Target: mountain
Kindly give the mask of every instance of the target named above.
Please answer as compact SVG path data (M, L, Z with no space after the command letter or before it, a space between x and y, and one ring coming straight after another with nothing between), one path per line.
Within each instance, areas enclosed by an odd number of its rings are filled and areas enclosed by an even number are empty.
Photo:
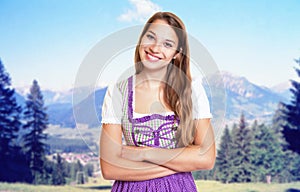
M57 91L48 90L44 90L43 93L45 104L48 105L60 103L71 103L72 99L72 90L66 91L65 92L61 91L57 92Z
M42 90L43 98L44 98L44 102L46 106L53 104L62 103L71 103L72 101L72 90L64 91L55 91L47 89L48 90ZM16 90L17 93L21 95L22 95L25 99L30 91L30 87L17 87Z
M25 105L25 98L20 94L16 91L15 91L14 95L18 104L22 107L26 106Z
M86 98L82 98L78 101L71 103L72 99L67 102L63 103L56 103L50 104L47 108L49 116L49 122L52 124L57 124L63 127L69 127L73 128L78 124L86 124L90 127L99 127L100 125L101 119L102 105L105 94L107 88L101 88L90 94ZM85 91L79 90L75 90L78 92L83 92ZM81 88L84 89L86 88Z
M93 93L84 98L79 94L80 100L74 102L72 101L73 91L80 94L84 93L89 89L85 87L77 88L75 90L70 90L63 92L61 91L43 90L42 91L49 120L49 124L59 125L62 127L69 127L73 128L76 126L76 122L80 124L87 124L90 126L99 126L101 119L101 112L104 96L106 92L106 88L99 88ZM16 88L16 95L17 101L20 105L25 106L25 99L29 92L29 88L26 87L22 88ZM95 108L96 105L96 110L90 110Z
M262 122L270 122L279 102L281 101L288 102L289 98L289 92L290 84L285 83L271 88L257 85L247 80L247 78L235 75L228 72L222 72L217 75L212 75L203 80L203 84L210 101L212 108L213 116L216 117L225 110L225 121L229 123L234 122L238 123L241 113L244 113L246 118L249 120L258 120ZM100 127L102 106L105 93L107 88L98 88L95 92L90 94L87 96L84 94L88 88L83 87L73 90L69 90L65 92L61 92L46 90L42 91L47 109L50 124L60 125L62 127L74 127L78 124L86 124L90 127ZM16 89L18 93L17 98L18 102L23 103L25 102L26 89ZM76 91L80 98L72 103L72 97L73 91ZM221 94L225 94L225 98Z
M50 124L59 125L62 127L69 127L74 128L75 126L75 122L72 114L73 110L72 109L72 104L68 102L69 103L60 103L52 104L47 106L47 112Z
M290 90L289 90L292 86L290 81L287 81L276 85L272 87L271 86L271 90L272 90L277 93L286 98L289 99L291 96L292 95Z
M102 106L104 98L107 88L101 88L90 94L87 98L76 104L70 109L66 112L62 118L63 125L65 126L76 125L73 123L84 124L88 124L89 127L99 127L101 124L101 118Z
M67 123L66 125L65 121L67 120L64 116L68 111L72 110L72 90L65 91L65 92L61 91L43 90L42 91L42 92L50 124L55 124L63 126L71 127L75 127L75 123ZM17 87L16 90L16 95L17 101L21 106L25 107L25 103L27 96L28 95L30 91L30 87L28 86L26 87Z
M250 120L270 121L275 110L276 110L277 106L280 101L287 102L288 98L281 94L272 90L272 89L254 84L249 81L244 77L237 76L232 74L228 72L221 72L221 74L208 77L206 81L210 83L210 85L204 84L206 90L214 88L216 90L224 90L226 97L226 108L225 119L231 121L238 122L241 113L244 113L245 117ZM218 98L218 93L217 96L210 98L211 102L214 101L218 102L224 98ZM219 108L216 104L214 108Z

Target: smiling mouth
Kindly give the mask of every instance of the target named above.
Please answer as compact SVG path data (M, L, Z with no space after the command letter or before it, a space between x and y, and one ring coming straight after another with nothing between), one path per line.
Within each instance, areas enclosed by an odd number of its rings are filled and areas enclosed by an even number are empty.
M146 51L145 50L147 60L152 61L157 61L161 60L161 58L150 53Z

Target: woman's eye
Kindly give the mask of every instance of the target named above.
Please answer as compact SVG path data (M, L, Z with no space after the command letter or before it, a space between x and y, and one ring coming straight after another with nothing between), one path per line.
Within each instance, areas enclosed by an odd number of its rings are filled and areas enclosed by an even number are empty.
M154 38L154 36L150 34L147 34L146 36L149 40L153 40Z
M164 45L165 47L170 48L173 46L171 43L165 42Z

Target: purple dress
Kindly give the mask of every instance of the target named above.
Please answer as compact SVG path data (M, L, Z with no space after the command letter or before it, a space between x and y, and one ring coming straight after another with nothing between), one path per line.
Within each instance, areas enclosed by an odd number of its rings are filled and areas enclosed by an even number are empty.
M122 131L127 145L167 148L171 149L176 147L175 135L179 121L175 116L174 113L166 115L158 114L150 114L134 118L134 108L133 77L131 76L128 80L117 84L117 88L121 91L123 101L122 112ZM191 172L183 172L159 178L142 181L115 181L112 188L112 192L152 192L195 192L197 191Z

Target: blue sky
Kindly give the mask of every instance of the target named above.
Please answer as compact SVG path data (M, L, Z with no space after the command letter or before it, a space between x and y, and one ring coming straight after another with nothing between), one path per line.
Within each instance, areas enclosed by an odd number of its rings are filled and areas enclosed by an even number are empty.
M0 57L12 79L13 86L17 87L30 85L33 79L37 79L43 89L49 88L59 90L72 88L75 78L80 65L86 55L100 40L121 29L143 23L154 12L158 10L174 12L183 20L189 33L200 41L207 49L218 65L220 70L225 70L237 75L244 76L256 84L268 86L272 86L285 81L297 78L293 69L297 64L292 60L300 57L300 0L277 1L269 0L255 0L251 1L235 0L220 1L222 0L207 1L177 0L173 1L167 0L122 0L117 1L83 0L0 0ZM129 52L126 56L129 66L134 64L129 62L132 57Z

